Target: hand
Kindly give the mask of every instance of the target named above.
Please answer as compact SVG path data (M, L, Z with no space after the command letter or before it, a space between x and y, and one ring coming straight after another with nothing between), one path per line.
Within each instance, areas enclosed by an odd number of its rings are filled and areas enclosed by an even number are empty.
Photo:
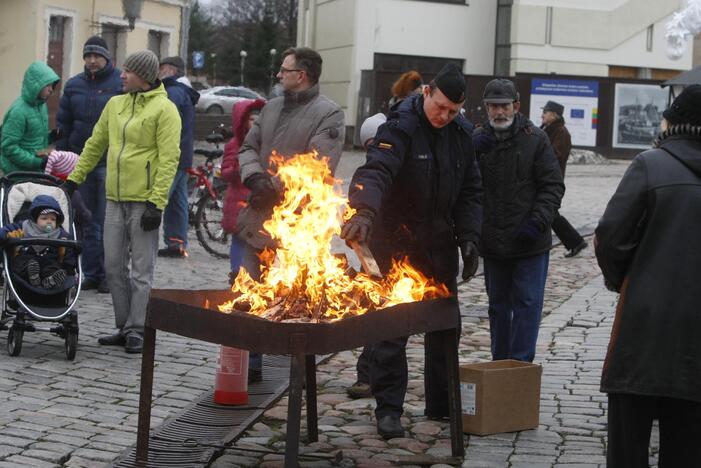
M468 241L460 245L460 250L463 262L462 280L467 281L475 275L479 265L479 254L475 243L471 241Z
M140 223L141 228L146 232L158 229L161 223L162 210L156 207L157 206L148 200L146 203L146 208L142 214L141 218Z
M473 145L476 153L481 154L486 153L490 151L496 146L496 139L490 134L485 130L481 130L483 131L478 131L473 134Z
M60 186L66 193L69 199L71 199L74 193L78 186L74 181L66 179Z
M268 210L275 206L280 200L280 195L273 185L270 175L266 173L257 173L250 176L245 182L245 184L251 191L249 199L249 203L251 207L257 210Z
M532 219L528 219L524 224L519 227L516 237L520 240L534 241L541 237L543 232L538 223Z
M44 158L48 157L49 155L53 150L53 148L52 147L49 147L36 151L36 153L35 153L37 157Z
M366 243L370 236L372 230L372 226L375 215L374 211L368 208L361 208L343 225L340 237L348 242L351 241L356 241L360 243Z

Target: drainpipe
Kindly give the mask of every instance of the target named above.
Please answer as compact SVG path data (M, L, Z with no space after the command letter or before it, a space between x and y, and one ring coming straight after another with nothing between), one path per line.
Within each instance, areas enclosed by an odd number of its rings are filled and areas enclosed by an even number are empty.
M185 63L187 69L189 64L188 57L189 29L190 25L190 18L191 6L192 0L185 0L185 5L181 9L181 22L179 55L183 59Z

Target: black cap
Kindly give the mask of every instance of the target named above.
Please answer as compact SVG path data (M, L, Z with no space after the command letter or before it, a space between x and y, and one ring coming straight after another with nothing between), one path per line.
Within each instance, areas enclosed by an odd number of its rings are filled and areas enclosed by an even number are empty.
M564 106L554 101L547 101L547 102L543 108L542 107L543 111L550 111L556 113L559 117L563 117L564 110Z
M185 66L184 62L182 58L178 56L173 56L171 57L166 57L160 60L160 65L169 65L173 66L179 70L179 71L184 72Z
M87 54L92 53L103 56L107 61L111 58L106 41L99 36L92 36L85 42L83 52L83 59Z
M463 73L458 66L453 63L447 63L436 76L433 81L439 90L451 101L455 103L461 103L465 101L465 96L466 84Z
M494 79L486 85L483 95L483 101L487 103L498 103L502 104L519 101L519 95L513 82L507 79Z
M663 112L663 116L671 125L680 124L690 124L696 126L701 126L701 85L694 84L687 87L677 96L670 107Z

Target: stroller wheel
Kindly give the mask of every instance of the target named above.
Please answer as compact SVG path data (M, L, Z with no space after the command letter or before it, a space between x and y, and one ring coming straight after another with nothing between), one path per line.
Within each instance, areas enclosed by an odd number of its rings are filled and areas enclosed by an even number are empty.
M24 331L15 327L11 327L9 331L7 342L7 348L9 356L18 356L21 351Z
M78 329L69 329L65 336L65 344L66 358L69 360L74 360L77 351L78 337Z

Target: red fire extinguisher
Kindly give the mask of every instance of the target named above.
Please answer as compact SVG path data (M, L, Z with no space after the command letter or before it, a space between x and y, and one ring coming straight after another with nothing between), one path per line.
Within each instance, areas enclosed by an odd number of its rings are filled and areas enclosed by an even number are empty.
M247 389L248 381L248 364L249 354L248 350L243 350L231 347L221 346L217 369L215 379L214 401L219 404L228 405L242 405L248 403L248 393Z

